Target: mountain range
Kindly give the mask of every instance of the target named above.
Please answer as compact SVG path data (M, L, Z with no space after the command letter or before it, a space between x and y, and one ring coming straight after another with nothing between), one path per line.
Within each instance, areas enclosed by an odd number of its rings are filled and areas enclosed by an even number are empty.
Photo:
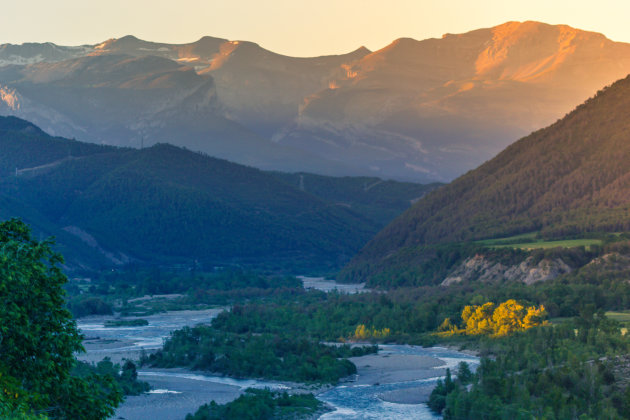
M492 238L503 238L526 233L549 239L583 238L598 232L617 233L630 231L630 102L630 77L626 77L601 91L565 117L544 129L538 130L511 145L493 159L424 197L372 239L343 271L341 277L346 280L363 281L386 273L389 277L418 268L427 259L438 257L441 245L475 241Z
M158 144L142 149L96 145L49 135L31 123L14 117L0 117L0 220L18 216L32 225L38 237L56 236L58 249L66 256L68 268L108 268L130 264L205 266L233 264L299 272L334 269L346 262L363 244L394 217L436 185L424 185L367 178L332 178L305 173L291 174L268 172L218 159L166 144Z
M268 51L254 43L206 37L189 44L152 43L128 36L94 45L67 47L50 44L0 45L0 114L19 116L32 121L48 132L95 143L131 147L169 143L258 168L332 175L364 175L421 181L448 181L485 162L520 136L555 121L603 87L630 73L630 44L611 41L601 34L530 21L506 23L495 27L419 41L403 37L374 53L362 47L343 55L308 58L288 57Z

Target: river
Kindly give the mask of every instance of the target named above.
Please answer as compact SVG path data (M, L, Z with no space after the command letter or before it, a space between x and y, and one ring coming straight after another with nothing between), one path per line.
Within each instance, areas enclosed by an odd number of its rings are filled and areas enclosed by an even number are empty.
M353 358L359 373L356 382L342 384L319 395L319 399L334 407L335 411L322 415L321 420L407 419L412 420L436 419L440 417L432 413L426 404L421 402L426 400L438 379L444 376L446 367L453 369L462 361L467 362L474 370L480 361L477 357L439 347L430 348L402 345L380 345L378 357L386 362L379 366L381 373L373 365L366 367L360 363L362 358ZM374 364L374 358L368 361Z
M332 388L318 393L317 397L335 409L320 418L326 420L383 419L437 419L423 403L437 380L445 374L445 368L454 367L461 361L466 361L474 368L479 363L476 357L459 352L442 348L426 348L404 345L381 345L378 355L371 355L350 359L357 365L358 375ZM151 393L127 398L111 419L139 420L143 419L160 420L183 419L187 413L195 412L199 406L214 400L218 403L225 403L234 399L249 387L289 390L296 387L304 390L304 386L270 381L242 380L204 374L183 369L144 369L139 370L139 377L153 385ZM87 352L78 358L96 363L106 356L119 363L124 358L137 360L143 350L149 352L161 347L163 340L174 330L187 326L210 323L223 308L199 311L181 311L158 314L142 317L150 323L145 326L121 327L104 327L105 322L115 318L108 316L83 318L78 321L78 326L87 339L83 342ZM330 287L329 280L321 284L322 279L314 279L309 283ZM356 289L343 291L352 293L361 292L361 288Z

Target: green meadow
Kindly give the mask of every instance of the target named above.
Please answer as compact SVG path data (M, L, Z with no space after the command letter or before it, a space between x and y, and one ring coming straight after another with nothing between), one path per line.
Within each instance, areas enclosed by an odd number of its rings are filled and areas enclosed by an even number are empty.
M530 232L509 237L488 239L475 242L492 248L510 248L527 250L540 249L548 249L560 247L563 248L585 247L587 249L594 245L602 245L603 241L601 239L593 238L572 239L554 240L545 240L537 237L538 232Z

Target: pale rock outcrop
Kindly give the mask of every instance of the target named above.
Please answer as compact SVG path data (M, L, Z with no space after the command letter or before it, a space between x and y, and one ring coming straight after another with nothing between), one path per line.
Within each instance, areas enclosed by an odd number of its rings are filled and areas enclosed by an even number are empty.
M553 259L543 259L536 263L533 257L528 257L518 264L507 266L501 263L490 260L485 256L479 254L465 260L453 270L449 276L440 285L447 286L465 281L479 281L489 283L508 281L529 284L553 279L563 274L571 272L572 268L559 258Z
M618 270L627 269L630 265L630 256L626 255L622 255L616 252L613 252L594 259L586 265L588 266L600 269L609 269Z

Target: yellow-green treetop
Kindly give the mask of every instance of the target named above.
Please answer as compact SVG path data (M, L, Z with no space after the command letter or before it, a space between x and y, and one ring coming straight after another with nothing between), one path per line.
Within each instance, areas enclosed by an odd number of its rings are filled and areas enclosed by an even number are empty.
M466 334L473 335L482 334L499 336L503 336L518 331L522 331L543 324L546 313L544 306L537 307L533 306L527 307L513 299L510 299L496 306L493 302L488 302L480 306L476 305L466 306L462 312L462 318Z

